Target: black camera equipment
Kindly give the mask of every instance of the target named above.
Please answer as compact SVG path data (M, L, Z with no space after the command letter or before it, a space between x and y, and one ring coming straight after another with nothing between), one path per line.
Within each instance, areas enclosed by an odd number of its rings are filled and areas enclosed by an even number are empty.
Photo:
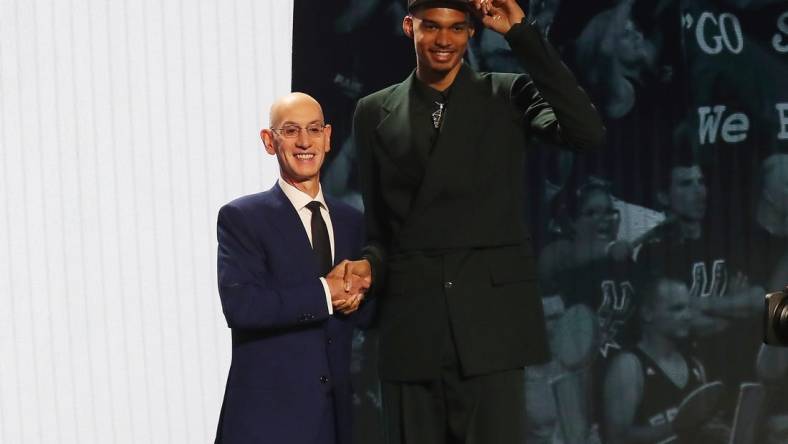
M782 291L773 292L766 295L765 303L766 307L764 323L764 344L773 345L788 346L788 286Z

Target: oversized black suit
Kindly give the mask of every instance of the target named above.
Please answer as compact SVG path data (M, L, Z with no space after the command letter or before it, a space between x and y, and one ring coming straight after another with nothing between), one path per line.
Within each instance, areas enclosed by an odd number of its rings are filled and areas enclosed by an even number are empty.
M412 142L409 121L416 78L414 73L403 82L360 99L354 116L354 137L359 154L368 243L364 251L373 268L373 287L379 296L380 336L380 377L385 381L416 381L437 378L446 335L451 335L463 374L471 376L520 367L547 359L544 317L536 283L535 256L523 217L524 193L524 152L527 137L534 134L579 150L602 145L605 129L593 105L553 49L530 23L515 25L505 37L531 75L478 73L463 65L451 88L451 97L439 136L431 151L418 150Z

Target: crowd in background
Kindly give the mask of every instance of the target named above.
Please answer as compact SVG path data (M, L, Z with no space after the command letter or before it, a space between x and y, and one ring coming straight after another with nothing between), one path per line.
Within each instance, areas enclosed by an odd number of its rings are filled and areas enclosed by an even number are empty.
M788 443L788 405L782 401L788 379L788 358L783 351L762 346L764 294L788 285L788 142L774 137L778 126L761 130L757 123L774 121L774 102L788 102L788 80L771 82L788 71L785 55L767 53L763 28L774 28L774 18L788 10L784 1L726 0L691 2L672 0L522 0L523 5L559 51L604 116L608 132L608 147L594 154L561 153L544 144L528 153L525 213L539 249L540 282L553 355L551 362L528 369L529 443L727 443L732 433L747 442ZM324 1L325 13L315 13L313 2L296 2L294 25L312 24L315 34L294 37L293 89L308 91L324 104L326 116L334 127L335 149L323 176L326 190L360 207L350 120L357 98L405 78L413 64L411 43L401 35L400 22L405 13L404 0L343 0L341 8ZM375 329L356 335L354 369L357 376L357 433L365 443L377 442L380 401L375 378ZM699 18L705 13L733 15L742 28L742 53L719 58L697 51ZM731 145L703 138L698 108L722 103L747 111L752 129L746 139ZM528 72L511 55L502 36L478 30L466 61L481 71ZM335 52L313 53L314 42L334 39ZM744 81L757 61L762 83Z

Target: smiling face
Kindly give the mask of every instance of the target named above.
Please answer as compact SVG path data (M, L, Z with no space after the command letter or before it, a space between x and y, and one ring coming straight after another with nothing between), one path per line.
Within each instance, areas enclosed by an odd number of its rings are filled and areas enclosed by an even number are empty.
M706 212L707 196L707 189L703 173L698 165L684 167L678 166L673 168L666 202L672 214L673 214L684 220L691 221L701 221L704 217Z
M413 38L417 60L417 67L419 75L430 76L444 76L458 72L469 41L474 32L468 12L450 8L420 8L404 18L403 23L403 30L407 36Z
M583 199L580 205L578 214L573 224L573 228L575 235L575 239L585 241L600 240L609 242L616 239L619 227L619 212L615 209L610 194L600 189L589 192Z
M315 187L319 182L319 173L326 154L330 149L330 141L331 127L327 125L323 128L324 120L321 107L312 97L301 93L292 93L280 99L272 106L270 116L271 127L260 132L267 152L272 155L276 155L280 168L282 179L300 189L305 183Z

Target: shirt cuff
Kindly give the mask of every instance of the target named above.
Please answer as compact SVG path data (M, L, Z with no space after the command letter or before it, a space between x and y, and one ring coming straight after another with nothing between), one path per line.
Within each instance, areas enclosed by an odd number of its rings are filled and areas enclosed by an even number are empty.
M319 278L323 286L325 293L327 306L329 315L333 315L333 309L330 290L327 282L325 278L321 277L322 278Z

